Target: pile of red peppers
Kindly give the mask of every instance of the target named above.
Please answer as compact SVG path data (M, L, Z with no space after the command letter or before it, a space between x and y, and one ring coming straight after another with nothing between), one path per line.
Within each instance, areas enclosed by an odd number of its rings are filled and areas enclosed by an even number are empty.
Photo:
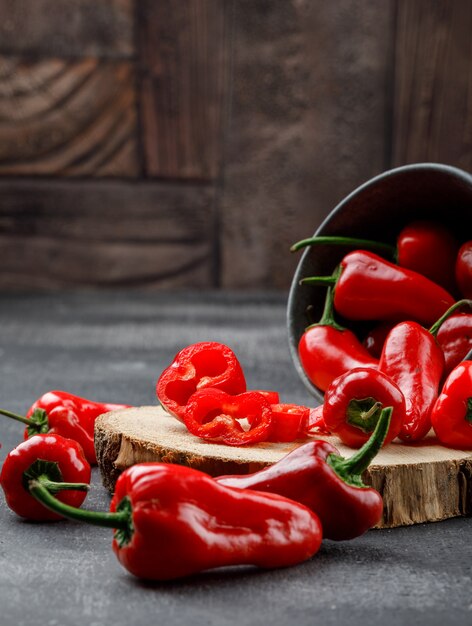
M135 576L153 580L171 580L221 566L250 565L267 568L292 566L314 556L324 539L345 540L356 538L381 521L383 506L381 495L363 482L362 475L381 448L398 437L405 442L422 440L433 426L437 439L446 446L472 450L472 301L472 241L460 245L444 227L431 222L415 222L403 228L395 245L341 237L321 237L300 241L292 250L307 246L333 244L355 247L328 276L305 277L301 283L326 286L326 299L322 319L308 327L299 342L300 359L311 382L326 394L323 405L314 409L280 402L278 391L247 389L244 371L230 347L213 341L194 344L182 349L158 378L156 390L160 404L195 436L215 443L232 446L297 441L298 445L280 461L253 474L212 477L188 467L163 463L142 463L122 472L108 512L80 509L90 486L91 466L96 463L93 435L97 416L128 405L98 403L61 391L46 392L23 416L1 409L0 414L25 424L24 441L9 453L1 469L0 480L9 507L19 516L40 522L67 518L113 529L112 547L120 563ZM358 449L346 460L329 441L311 438L313 434L335 433L345 444ZM371 321L371 328L361 337L348 327L350 321Z

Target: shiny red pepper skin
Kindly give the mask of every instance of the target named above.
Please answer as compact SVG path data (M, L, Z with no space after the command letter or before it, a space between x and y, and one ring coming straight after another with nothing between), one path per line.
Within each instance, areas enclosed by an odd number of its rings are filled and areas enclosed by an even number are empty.
M363 445L370 437L376 425L381 409L391 405L393 410L389 430L383 445L387 444L397 437L405 419L406 407L404 395L393 381L383 373L376 370L361 368L357 368L347 372L333 381L326 391L323 408L323 417L326 428L332 433L337 434L341 441L350 447L357 448ZM368 419L367 414L373 411L374 415Z
M437 340L443 351L445 359L445 367L444 374L447 375L460 363L472 348L472 314L463 313L453 315L443 322L437 333Z
M272 412L269 404L263 395L257 392L247 392L233 396L219 389L207 388L196 392L191 396L187 403L184 415L184 422L189 432L198 437L208 440L234 446L244 445L268 440L271 433L273 421ZM251 427L245 431L241 424L241 420L247 420Z
M54 433L79 442L89 463L93 464L97 463L94 445L94 424L98 416L117 409L129 408L129 405L96 402L62 391L50 391L41 396L28 410L26 417L30 420L38 409L45 411L47 420L40 432ZM24 438L29 439L31 427L25 429Z
M426 220L412 222L404 227L397 237L397 261L400 266L410 269L428 278L452 293L456 292L455 275L455 263L459 244L452 234L442 224Z
M359 250L350 253L344 257L340 264L340 273L334 289L334 306L336 311L348 319L355 320L396 320L411 319L429 326L454 304L454 298L444 289L420 274L393 264L370 252Z
M455 367L448 377L439 396L434 405L431 415L432 426L439 440L443 445L461 450L472 450L472 361L464 361Z
M444 370L444 355L435 338L430 332L415 322L407 321L396 325L389 334L385 342L379 365L379 370L391 378L398 386L405 397L406 405L406 414L405 421L400 431L400 438L406 441L417 441L423 438L431 428L431 411L438 394L439 386Z
M128 571L141 578L156 580L168 580L183 577L208 569L224 566L250 564L265 568L283 567L296 564L313 556L320 548L322 531L319 519L305 507L276 495L229 489L201 472L186 467L167 464L148 463L132 466L120 475L110 507L111 512L118 510L123 502L130 504L132 519L132 537L125 543L120 543L115 534L113 549L119 561Z
M464 298L472 299L472 240L471 240L464 243L459 250L456 261L455 270L456 281L460 291Z
M36 435L21 443L9 453L4 462L0 476L0 480L8 506L19 516L36 521L47 521L61 519L61 516L45 508L29 494L23 475L39 460L57 464L63 481L67 483L89 483L91 476L91 468L85 457L81 446L75 441L68 439L56 434L41 434ZM61 501L73 506L80 506L86 496L86 492L75 490L67 490L61 492L58 497Z
M294 404L279 403L271 405L272 418L273 422L269 438L269 441L276 442L290 442L305 437L311 408Z
M156 384L157 397L164 408L170 413L182 421L185 412L187 401L194 392L208 388L219 389L233 395L239 394L246 391L246 381L240 364L235 354L228 346L215 342L200 342L186 347L177 354L170 366L163 371Z
M373 488L354 486L344 481L327 462L331 455L339 456L339 452L333 445L325 441L318 440L307 443L296 448L276 463L252 474L216 477L216 481L229 487L256 490L278 494L301 503L316 513L321 521L324 537L333 540L345 540L352 539L361 535L380 521L383 509L382 496Z

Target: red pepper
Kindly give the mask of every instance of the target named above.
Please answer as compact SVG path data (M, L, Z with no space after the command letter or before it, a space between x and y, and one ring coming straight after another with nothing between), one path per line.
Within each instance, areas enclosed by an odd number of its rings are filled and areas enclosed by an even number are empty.
M273 423L269 439L269 441L276 442L290 442L305 436L308 421L310 414L310 408L294 404L271 404L271 407Z
M375 428L383 408L392 407L392 415L389 430L384 441L385 446L397 437L405 419L406 410L405 399L398 386L382 372L376 370L361 368L356 368L344 374L333 381L326 391L323 409L323 416L326 427L331 433L336 433L344 444L353 447L360 447L368 440Z
M379 359L387 336L395 324L390 322L382 322L375 326L367 333L362 342L363 345L374 358Z
M341 262L337 274L331 277L309 277L301 280L302 284L334 284L334 309L349 320L395 320L410 319L427 325L431 324L450 307L454 304L454 298L444 289L424 276L393 264L370 252L359 250L347 254Z
M273 420L271 408L266 399L260 394L256 392L247 392L233 396L219 389L208 388L195 392L188 400L184 417L184 422L190 433L201 438L234 446L244 445L268 440L271 432ZM242 424L242 420L247 420L247 431Z
M471 240L464 243L459 250L456 261L455 270L456 282L463 297L471 299L472 297L472 240Z
M310 381L323 392L334 379L349 370L358 367L378 367L378 362L362 345L353 332L337 324L333 315L333 292L331 286L327 292L323 314L319 322L308 327L300 339L298 346L298 353L303 368Z
M260 394L264 396L264 397L270 405L277 404L280 402L279 393L275 391L263 390L253 390Z
M309 410L310 411L306 427L305 436L311 436L317 434L327 435L331 434L327 428L323 416L323 404L316 407Z
M28 410L26 417L4 410L0 410L0 414L10 417L27 425L23 435L25 439L37 434L54 433L79 442L89 463L96 464L97 460L94 445L94 426L96 418L102 414L118 409L129 408L129 405L105 403L100 403L76 396L63 391L50 391L41 396Z
M397 237L397 243L396 247L386 243L364 239L348 237L328 236L317 236L297 242L292 246L291 251L296 251L308 246L323 244L350 246L363 249L374 250L387 255L391 258L401 267L409 269L426 277L450 291L455 291L454 268L457 251L459 246L453 235L441 224L431 221L424 220L413 222L404 227Z
M265 568L283 567L297 564L313 556L319 549L321 542L321 525L317 516L304 506L276 495L227 488L197 470L171 464L147 463L133 466L122 473L117 482L109 513L87 511L62 505L40 485L32 487L32 494L56 512L77 520L114 528L113 550L121 564L136 577L153 580L168 580L188 576L207 569L225 566L250 564Z
M275 493L292 499L305 505L317 514L322 524L324 537L333 540L343 540L352 539L362 534L380 521L383 509L382 496L375 490L366 486L362 481L362 474L380 449L389 428L391 409L383 409L382 415L373 434L367 443L349 459L343 459L333 445L325 441L312 441L296 448L278 462L253 474L217 477L215 480L226 486L241 489L251 489Z
M458 313L450 317L442 324L437 333L437 340L443 351L445 358L445 368L444 373L447 375L460 363L472 348L472 314L462 313Z
M437 437L443 445L459 449L472 449L472 361L468 360L457 365L449 375L438 398L435 403L431 415L431 422Z
M34 481L44 486L53 493L60 493L59 497L62 502L75 506L80 506L86 496L91 476L91 470L80 445L74 441L55 434L42 434L34 436L20 444L9 453L4 462L0 476L0 480L8 506L19 516L36 521L58 520L62 516L51 512L29 494L29 481Z
M233 395L239 394L246 391L246 384L243 372L236 355L228 346L215 342L201 342L186 347L177 354L170 366L163 371L157 382L156 389L157 396L163 407L170 413L182 421L185 411L187 402L192 394L196 391L208 388L219 389Z

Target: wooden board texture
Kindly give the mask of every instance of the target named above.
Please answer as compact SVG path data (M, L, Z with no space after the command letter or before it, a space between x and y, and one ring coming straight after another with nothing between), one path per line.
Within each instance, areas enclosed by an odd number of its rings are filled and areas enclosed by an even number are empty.
M141 407L112 412L98 417L95 430L95 447L104 485L111 491L120 472L135 463L152 461L176 463L190 466L215 476L225 474L247 474L278 461L302 442L270 444L264 443L243 447L233 447L209 443L191 435L182 423L165 413L161 407ZM384 501L384 514L378 527L393 527L443 519L472 513L472 452L448 449L427 438L422 445L406 445L394 442L379 453L365 474L365 480L380 492ZM335 445L342 456L349 457L355 452L341 443L337 437L322 437Z

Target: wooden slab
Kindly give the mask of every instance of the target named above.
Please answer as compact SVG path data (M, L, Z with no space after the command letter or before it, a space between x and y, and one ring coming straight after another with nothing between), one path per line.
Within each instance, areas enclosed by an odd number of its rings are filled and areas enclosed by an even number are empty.
M184 425L168 415L161 407L151 406L117 411L102 415L96 422L95 441L98 462L105 487L112 492L117 478L125 468L137 463L153 461L173 463L189 466L213 475L250 473L277 461L302 442L272 444L264 443L246 447L231 447L206 442L188 433ZM384 515L379 527L386 528L444 519L472 513L472 451L452 450L436 444L432 436L420 444L408 445L393 443L380 452L364 479L382 494L384 501ZM343 445L335 436L325 438L336 446L342 455L347 457L353 454L353 450Z

